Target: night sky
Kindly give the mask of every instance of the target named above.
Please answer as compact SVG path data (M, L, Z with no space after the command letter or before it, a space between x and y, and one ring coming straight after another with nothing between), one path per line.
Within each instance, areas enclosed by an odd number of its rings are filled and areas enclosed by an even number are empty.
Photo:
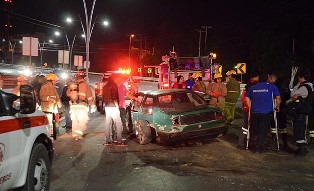
M302 58L299 62L308 62L313 61L313 52L310 48L310 44L313 43L313 36L314 12L312 0L283 0L229 1L195 0L191 1L173 0L97 0L95 7L94 16L97 16L97 22L107 18L110 22L110 28L104 28L96 23L92 37L91 48L94 58L105 57L100 65L105 66L108 60L113 60L121 55L127 56L129 39L129 34L135 34L146 41L142 44L142 48L164 55L169 53L173 45L179 56L197 56L198 52L199 30L203 26L212 26L208 31L206 48L203 40L206 33L202 33L201 55L205 56L210 51L217 52L218 56L217 62L229 67L239 62L246 62L254 68L258 67L258 62L263 63L267 61L253 54L263 54L261 47L266 46L270 49L286 49L282 54L289 54L292 50L292 42L295 38L295 51L308 52L306 59ZM68 34L81 33L81 25L77 22L70 27L66 26L64 20L68 15L78 20L79 14L85 22L83 0L14 0L13 12L20 15L13 15L12 22L15 28L12 32L16 34L23 33L43 32L48 36L53 34L54 29L53 25L64 26ZM275 58L268 61L278 64L284 60ZM139 47L140 41L133 39L134 46ZM77 50L81 41L76 42ZM91 0L87 0L90 8ZM280 54L275 51L271 54ZM304 46L309 46L305 51ZM273 45L278 42L278 46Z

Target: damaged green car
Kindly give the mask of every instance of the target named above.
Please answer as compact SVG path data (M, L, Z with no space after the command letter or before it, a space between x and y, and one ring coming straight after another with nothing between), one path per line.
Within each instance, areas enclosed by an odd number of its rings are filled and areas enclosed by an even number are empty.
M215 137L224 134L228 131L228 127L225 123L225 118L223 112L218 108L209 105L204 99L194 92L186 89L170 89L164 90L156 90L141 92L138 97L138 102L134 102L131 108L129 117L127 120L129 125L133 126L137 138L140 144L146 144L152 141L158 141L166 143L172 143L179 140L202 137Z

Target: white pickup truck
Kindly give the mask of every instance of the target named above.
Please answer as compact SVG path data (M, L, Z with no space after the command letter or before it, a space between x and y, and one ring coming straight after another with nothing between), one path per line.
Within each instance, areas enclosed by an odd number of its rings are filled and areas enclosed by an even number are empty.
M50 180L50 169L53 152L53 146L48 129L48 120L46 116L43 112L36 110L36 102L35 93L32 87L28 85L23 85L20 89L20 97L6 92L0 89L0 190L49 190ZM20 99L19 108L15 108L13 103L18 99Z

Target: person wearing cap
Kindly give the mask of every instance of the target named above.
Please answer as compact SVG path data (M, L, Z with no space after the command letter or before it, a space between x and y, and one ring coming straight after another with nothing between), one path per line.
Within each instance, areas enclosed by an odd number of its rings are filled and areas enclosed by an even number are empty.
M202 74L198 72L196 73L194 73L192 77L194 78L195 82L192 88L193 91L201 92L206 93L206 86L204 82L202 82Z
M225 97L227 94L227 89L225 84L223 83L222 82L222 75L219 73L218 73L214 75L214 82L208 84L207 89L206 87L206 92L210 97L210 105L212 105L216 107L218 107L223 110L224 109L225 101Z
M75 140L79 140L84 138L83 137L87 129L87 124L89 120L89 115L88 117L89 109L89 105L91 108L91 113L95 112L96 108L93 95L91 90L89 84L86 83L85 79L86 75L84 71L78 71L75 75L75 82L71 84L67 91L67 96L70 97L70 111L72 123L72 136Z
M226 85L227 89L227 94L225 98L225 107L224 111L226 118L226 122L227 124L231 124L233 122L234 118L234 114L235 108L238 98L240 94L240 84L238 80L236 78L236 72L233 70L231 70L226 73L228 81Z
M27 79L26 77L21 75L22 76L18 76L17 79L17 86L12 89L11 93L16 95L19 96L20 96L20 86L22 85L26 85L27 83Z
M41 102L41 107L42 111L47 113L47 117L51 128L49 129L52 129L53 122L52 124L53 119L53 115L57 116L58 114L58 108L61 108L61 104L59 95L56 89L55 85L58 80L58 78L55 74L49 73L46 77L47 83L41 87L39 94L39 95ZM56 122L58 121L57 119Z

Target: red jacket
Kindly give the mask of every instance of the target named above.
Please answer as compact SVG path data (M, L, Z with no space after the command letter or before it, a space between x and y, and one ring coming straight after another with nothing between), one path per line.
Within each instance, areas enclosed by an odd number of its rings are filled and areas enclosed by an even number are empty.
M179 88L179 85L176 81L173 86L173 89L186 89L186 85L184 81L182 84L182 88Z

